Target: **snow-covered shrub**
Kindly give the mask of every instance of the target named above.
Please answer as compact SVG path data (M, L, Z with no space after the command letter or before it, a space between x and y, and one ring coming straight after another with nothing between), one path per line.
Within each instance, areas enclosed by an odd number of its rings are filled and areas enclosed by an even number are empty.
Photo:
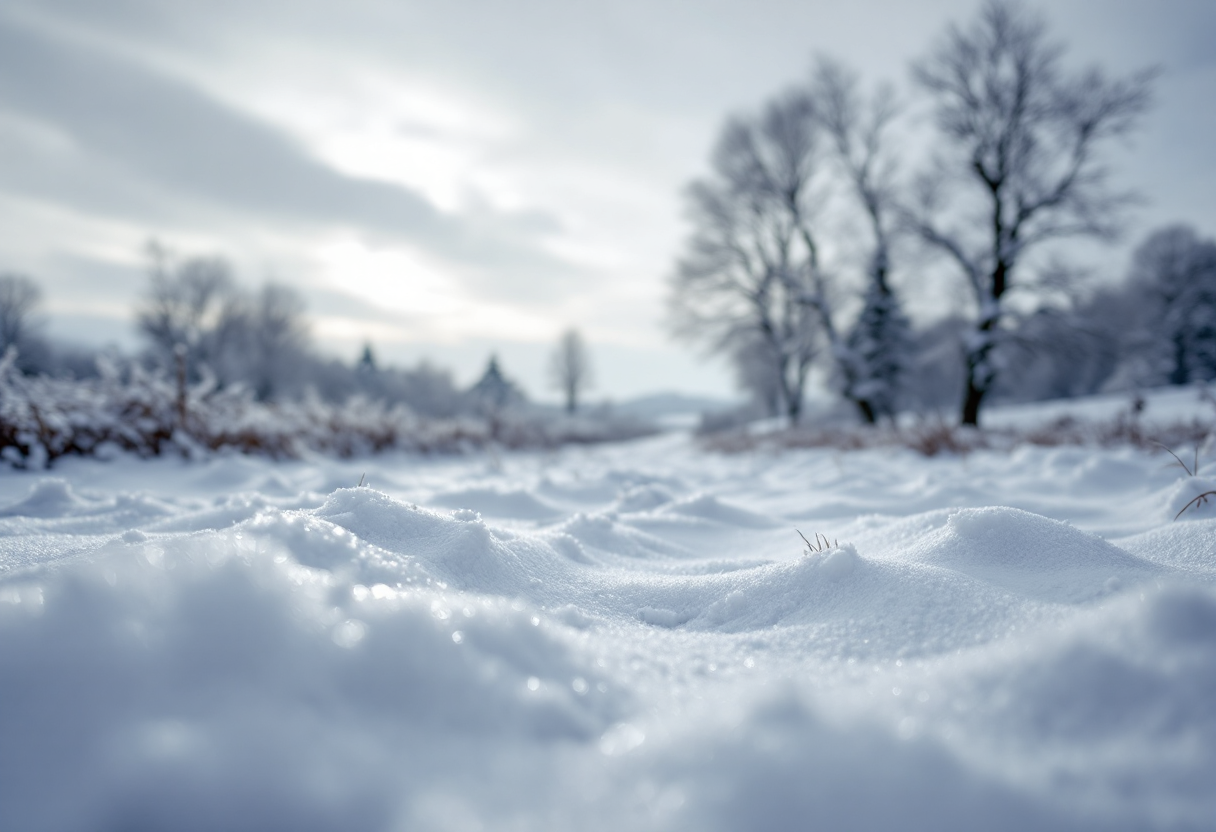
M700 432L702 444L709 449L729 453L765 448L770 449L821 447L849 450L884 447L904 447L929 457L945 454L963 455L982 449L1012 449L1020 445L1059 446L1069 445L1105 447L1128 446L1155 451L1162 446L1201 446L1216 434L1216 422L1197 418L1142 423L1137 414L1129 409L1106 419L1089 419L1066 415L1035 425L1024 427L977 428L959 425L941 418L920 418L900 424L874 426L852 425L810 425L759 433L736 427L716 432Z
M135 364L125 367L102 359L97 377L80 380L24 376L15 368L15 351L9 351L0 362L0 458L17 467L41 468L65 455L91 455L108 446L145 456L179 453L188 456L223 449L289 459L311 452L348 457L393 450L427 453L454 453L495 444L511 448L554 447L562 444L616 441L652 434L654 428L637 420L609 416L557 417L522 408L497 414L493 421L476 417L425 418L403 405L356 395L343 403L326 402L313 392L296 401L274 402L257 401L254 390L237 385L219 389L209 373L193 384Z

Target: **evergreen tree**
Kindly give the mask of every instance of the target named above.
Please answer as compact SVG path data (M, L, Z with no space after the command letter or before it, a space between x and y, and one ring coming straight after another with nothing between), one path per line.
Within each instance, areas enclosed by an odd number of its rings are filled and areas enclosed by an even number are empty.
M357 362L356 369L360 374L369 375L374 375L377 371L377 366L372 347L370 343L365 343L359 361Z
M518 386L502 373L496 356L491 356L486 369L481 378L469 390L469 396L482 408L496 414L510 406L524 402L526 398Z
M873 280L867 287L861 312L846 340L847 355L842 356L842 363L847 363L848 382L851 388L848 397L858 403L866 420L872 422L882 417L892 417L896 413L901 385L912 343L910 325L897 296L883 280Z
M910 340L909 323L889 282L893 241L892 218L896 205L896 163L888 136L897 111L893 91L888 87L879 88L869 99L861 94L856 76L841 65L821 57L811 83L820 119L832 141L837 161L848 182L856 205L862 209L873 239L861 312L851 331L844 338L832 341L843 396L854 403L866 423L896 412L898 391Z

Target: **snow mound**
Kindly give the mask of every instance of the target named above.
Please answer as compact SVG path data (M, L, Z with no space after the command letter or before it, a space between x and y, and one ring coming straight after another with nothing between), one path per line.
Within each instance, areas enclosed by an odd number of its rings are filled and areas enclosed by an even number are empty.
M18 502L0 508L0 517L22 517L55 518L90 513L95 509L97 503L82 498L75 493L67 481L59 478L46 478L34 484L26 497Z
M1203 579L1211 574L1213 564L1216 564L1216 518L1210 519L1198 519L1185 523L1180 520L1144 533L1115 541L1126 551L1170 569L1176 569L1194 578Z
M56 480L0 469L0 830L120 829L467 830L635 830L933 829L1174 830L1211 828L1216 806L1216 521L1200 512L1174 524L1171 512L1200 485L1139 452L1032 448L951 459L864 451L844 465L834 450L712 457L688 439L670 436L628 446L441 460L396 458L286 462L215 458L206 463L60 460ZM833 545L807 553L797 529L828 534Z
M693 553L685 547L649 533L633 524L620 522L614 514L585 514L580 512L560 525L559 529L585 547L606 555L642 560L659 558L690 557Z
M965 509L950 513L943 526L928 532L901 555L904 561L953 570L1025 597L1067 603L1095 597L1113 576L1123 582L1144 580L1161 573L1157 566L1129 554L1107 542L1058 521L1013 508L993 507L978 509Z
M1170 519L1193 521L1195 520L1216 518L1216 479L1195 476L1181 479L1168 495L1163 513Z
M777 525L772 519L727 503L715 497L706 494L676 502L665 507L665 510L671 513L697 518L720 524L749 528L771 528Z
M988 760L999 777L1028 790L1051 792L1081 815L1105 819L1108 828L1206 828L1216 814L1216 802L1206 773L1216 769L1216 703L1210 693L1216 683L1216 593L1211 588L1169 585L1132 597L1122 597L1100 608L1095 615L1058 629L1036 632L1015 649L1011 644L991 655L970 657L942 673L942 687L921 711L920 719L945 728L962 754ZM1090 748L1089 754L1063 754L1059 748ZM950 703L969 702L965 709L950 707Z
M1049 814L1010 785L970 768L932 739L907 737L866 724L839 724L794 689L759 697L732 716L741 729L730 733L693 734L662 750L645 771L670 783L675 772L681 772L680 787L666 801L683 809L679 824L666 827L705 830L787 830L807 828L807 819L814 819L815 828L873 830L900 828L966 832L980 830L1062 829L1060 814ZM722 760L730 760L738 775L724 776Z
M648 484L633 487L624 491L616 501L615 508L618 512L628 513L649 511L672 502L676 496L667 488L658 484Z
M476 511L487 516L542 521L552 521L565 513L523 488L465 488L434 495L428 502L436 505Z
M306 516L326 521L387 552L401 562L414 562L429 576L445 585L468 591L485 591L511 596L525 592L533 583L561 572L570 561L542 540L533 538L515 540L510 532L492 530L476 513L460 511L446 515L400 502L366 487L336 490L319 509Z
M107 550L87 567L41 581L0 585L0 703L0 825L13 829L218 828L375 829L404 812L434 777L436 764L468 742L544 747L555 742L594 742L620 717L621 701L595 687L601 673L551 629L534 624L535 613L501 598L354 583L335 572L303 566L290 553L308 548L305 537L282 536L282 526L250 526L241 532ZM428 755L389 751L428 747ZM71 798L64 800L63 783L71 783Z

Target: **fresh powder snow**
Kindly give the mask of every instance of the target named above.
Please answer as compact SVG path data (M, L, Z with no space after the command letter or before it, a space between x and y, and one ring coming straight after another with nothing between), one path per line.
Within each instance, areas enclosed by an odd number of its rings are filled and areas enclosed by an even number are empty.
M233 455L202 460L64 459L50 472L0 472L0 829L11 830L875 830L1216 829L1216 506L1210 501L1178 512L1216 479L1187 476L1164 451L1033 446L927 459L905 449L708 452L682 432L625 444L544 452L277 462Z

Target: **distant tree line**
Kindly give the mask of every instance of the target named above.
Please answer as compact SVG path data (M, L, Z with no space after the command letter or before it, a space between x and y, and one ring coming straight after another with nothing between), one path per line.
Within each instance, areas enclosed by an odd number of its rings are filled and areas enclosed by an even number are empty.
M799 421L813 370L866 422L889 419L899 412L957 408L960 423L975 425L987 400L1023 401L1216 379L1216 241L1186 224L1154 230L1137 247L1121 280L1084 281L1084 271L1059 260L1052 243L1079 238L1110 240L1124 227L1132 196L1112 188L1104 153L1135 126L1149 104L1151 72L1115 79L1096 69L1073 73L1037 15L1012 0L987 0L970 24L950 27L913 68L911 81L934 116L929 151L916 165L902 155L908 132L905 103L890 86L869 90L843 64L821 57L805 81L780 93L753 112L728 119L714 147L708 173L690 184L685 197L692 230L669 283L670 322L675 333L729 358L739 383L763 412ZM527 399L492 358L480 382L461 390L449 371L425 362L406 368L379 366L369 344L354 364L321 355L314 347L303 298L291 287L271 282L251 290L237 280L227 260L211 256L179 257L156 243L148 245L148 285L135 312L141 367L188 384L243 391L258 403L297 400L310 391L326 403L364 397L435 419L471 414L494 424ZM27 375L85 378L97 376L96 355L46 339L40 313L41 291L30 277L0 273L0 353L16 350L10 366ZM560 337L547 369L570 414L578 411L593 377L587 347L577 330ZM907 312L912 300L944 283L957 288L958 310L914 328Z
M729 118L712 152L709 174L693 182L685 192L692 231L669 285L670 320L675 333L729 358L740 383L769 412L800 420L808 377L815 367L867 423L910 409L957 407L961 424L975 425L988 398L1024 399L1071 395L1149 384L1176 384L1216 378L1212 242L1184 225L1156 231L1139 247L1123 284L1086 287L1075 269L1055 258L1057 241L1080 238L1112 240L1123 226L1134 196L1112 188L1103 152L1134 128L1150 102L1151 70L1115 79L1097 69L1072 72L1039 17L1018 1L987 0L969 25L951 26L912 70L912 83L934 115L928 151L915 169L901 153L909 125L900 121L905 105L888 86L866 93L854 73L826 57L818 60L808 80L775 96L755 113ZM963 310L914 330L906 312L910 300L944 278L958 282Z
M449 372L424 361L409 368L381 367L369 343L352 364L322 356L314 347L303 297L289 286L269 282L251 290L238 281L228 261L214 256L180 258L156 243L148 245L148 284L132 315L143 346L136 356L71 348L47 338L40 308L42 293L32 278L0 273L0 463L40 470L64 456L109 455L119 450L149 457L173 452L191 457L225 449L288 458L311 451L342 456L396 449L414 452L453 452L490 445L518 448L611 441L644 436L657 430L650 422L602 407L577 412L590 380L590 356L577 330L567 330L552 349L552 383L566 399L562 409L533 404L492 355L480 380L461 390Z
M299 401L307 393L327 402L343 402L356 395L391 406L402 404L421 417L446 418L468 415L500 421L507 411L529 407L528 396L502 370L495 355L490 357L484 375L467 389L459 389L450 372L424 360L412 367L381 367L368 343L354 365L321 355L312 342L305 301L299 292L286 284L269 282L252 291L239 282L230 263L219 255L179 257L154 240L146 246L148 284L134 311L135 326L144 347L134 359L144 368L172 378L180 373L182 386L206 383L221 391L245 391L257 402ZM53 343L44 333L41 289L32 278L14 273L0 273L0 356L13 348L15 368L24 374L79 379L98 377L97 355L85 348ZM550 358L551 385L562 394L567 414L574 415L591 381L591 357L578 331L570 328L559 337Z

